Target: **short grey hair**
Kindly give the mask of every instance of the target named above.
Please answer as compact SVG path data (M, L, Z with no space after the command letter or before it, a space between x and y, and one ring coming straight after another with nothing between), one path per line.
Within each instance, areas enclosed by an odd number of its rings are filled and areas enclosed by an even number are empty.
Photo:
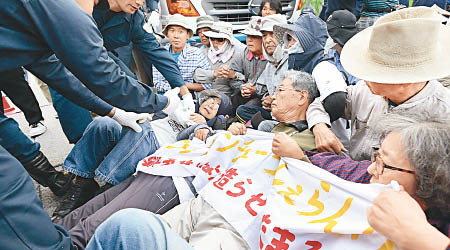
M318 91L316 83L313 77L308 73L300 71L292 70L287 70L284 75L284 79L288 78L292 80L292 82L294 90L299 91L305 91L308 93L309 97L309 103L313 102L315 98L319 96L319 91Z
M411 163L415 168L417 185L416 196L423 200L431 213L439 216L450 217L450 123L450 119L444 115L432 114L426 111L421 111L415 110L415 112L410 111L398 113L391 113L386 115L376 126L383 138L390 132L398 131L401 136L403 150Z

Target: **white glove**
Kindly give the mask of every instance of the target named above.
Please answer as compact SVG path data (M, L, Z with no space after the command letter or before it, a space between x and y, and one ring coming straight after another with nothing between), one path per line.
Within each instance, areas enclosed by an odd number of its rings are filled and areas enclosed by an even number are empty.
M161 30L160 13L157 11L152 11L148 20L149 23L151 23L151 27L152 25L154 31L158 33L161 32L162 28Z
M193 125L196 123L191 120L190 121L190 116L192 113L180 108L173 113L168 116L183 126L188 126Z
M146 113L141 113L127 112L118 108L115 108L115 113L113 117L111 118L113 119L123 126L129 127L135 131L135 132L140 133L143 129L135 122L142 119L146 119L149 115Z
M163 110L162 111L168 115L170 115L176 111L174 110L177 110L181 103L181 101L179 97L177 96L180 90L177 86L177 88L172 89L164 93L164 97L165 95L167 97L169 101L167 107Z
M195 105L193 100L192 95L193 94L189 93L183 96L182 97L183 101L182 99L183 108L191 113L194 113L195 111Z

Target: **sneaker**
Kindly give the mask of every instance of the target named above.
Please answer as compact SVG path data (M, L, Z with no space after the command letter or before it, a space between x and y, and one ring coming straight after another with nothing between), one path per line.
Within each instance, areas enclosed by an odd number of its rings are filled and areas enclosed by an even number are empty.
M30 131L29 132L31 137L35 137L40 135L46 132L46 126L44 125L40 122L29 125L31 126L30 127Z

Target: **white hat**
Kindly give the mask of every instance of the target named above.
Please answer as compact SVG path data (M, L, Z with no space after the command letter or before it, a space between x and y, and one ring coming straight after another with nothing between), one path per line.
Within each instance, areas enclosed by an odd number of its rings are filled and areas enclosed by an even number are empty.
M260 30L261 30L261 27L262 17L258 16L252 16L250 20L247 28L239 32L246 35L255 36L263 36Z
M287 24L287 19L285 15L279 14L273 14L262 18L261 31L266 31L273 32L273 29L274 25L279 24Z
M378 83L393 84L421 82L444 77L450 75L450 27L442 24L442 17L429 7L414 7L400 10L390 13L382 17L372 26L353 36L345 45L342 51L341 60L344 68L351 74L361 79Z
M167 36L168 28L171 25L175 25L180 26L188 30L189 38L192 37L194 29L196 28L193 28L194 24L191 23L189 19L179 14L175 14L169 16L167 25L166 26L162 32L163 34Z
M211 28L213 26L214 20L211 16L207 15L203 15L205 16L201 16L196 19L197 28L196 28L197 30L203 28Z
M213 30L204 32L204 35L208 37L217 38L223 38L227 39L234 45L240 44L240 43L233 35L233 27L231 23L223 22L215 22L212 27L212 29Z

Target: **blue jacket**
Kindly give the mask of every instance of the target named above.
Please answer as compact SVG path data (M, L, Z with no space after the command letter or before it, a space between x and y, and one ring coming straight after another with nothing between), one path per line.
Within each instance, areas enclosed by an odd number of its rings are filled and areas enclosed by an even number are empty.
M153 64L164 76L170 84L172 88L176 87L180 87L185 84L183 80L182 75L175 60L169 53L167 49L162 46L156 39L154 35L145 31L143 27L145 20L144 14L139 10L133 14L127 14L123 12L118 13L109 10L104 10L97 6L94 7L93 16L102 35L103 36L104 46L107 50L112 50L127 45L132 42L134 47L140 51L147 66Z
M151 113L162 110L167 104L167 98L153 93L149 87L124 74L120 69L108 56L103 44L102 36L92 17L83 11L74 1L38 0L1 0L0 5L0 71L22 66L40 78L56 90L72 101L101 115L112 109L112 105L130 111ZM108 103L106 103L95 97L96 94ZM73 75L62 67L61 62ZM74 74L83 84L77 81ZM86 87L94 93L86 91ZM52 57L53 52L58 58ZM71 77L63 76L68 74Z
M430 7L434 5L435 4L441 8L445 10L446 10L447 4L447 0L414 0L412 5L413 7L418 6L426 6Z
M52 223L47 213L42 207L42 203L36 193L34 185L28 174L19 162L0 145L0 243L1 249L35 249L64 250L75 249L68 233L63 227Z

